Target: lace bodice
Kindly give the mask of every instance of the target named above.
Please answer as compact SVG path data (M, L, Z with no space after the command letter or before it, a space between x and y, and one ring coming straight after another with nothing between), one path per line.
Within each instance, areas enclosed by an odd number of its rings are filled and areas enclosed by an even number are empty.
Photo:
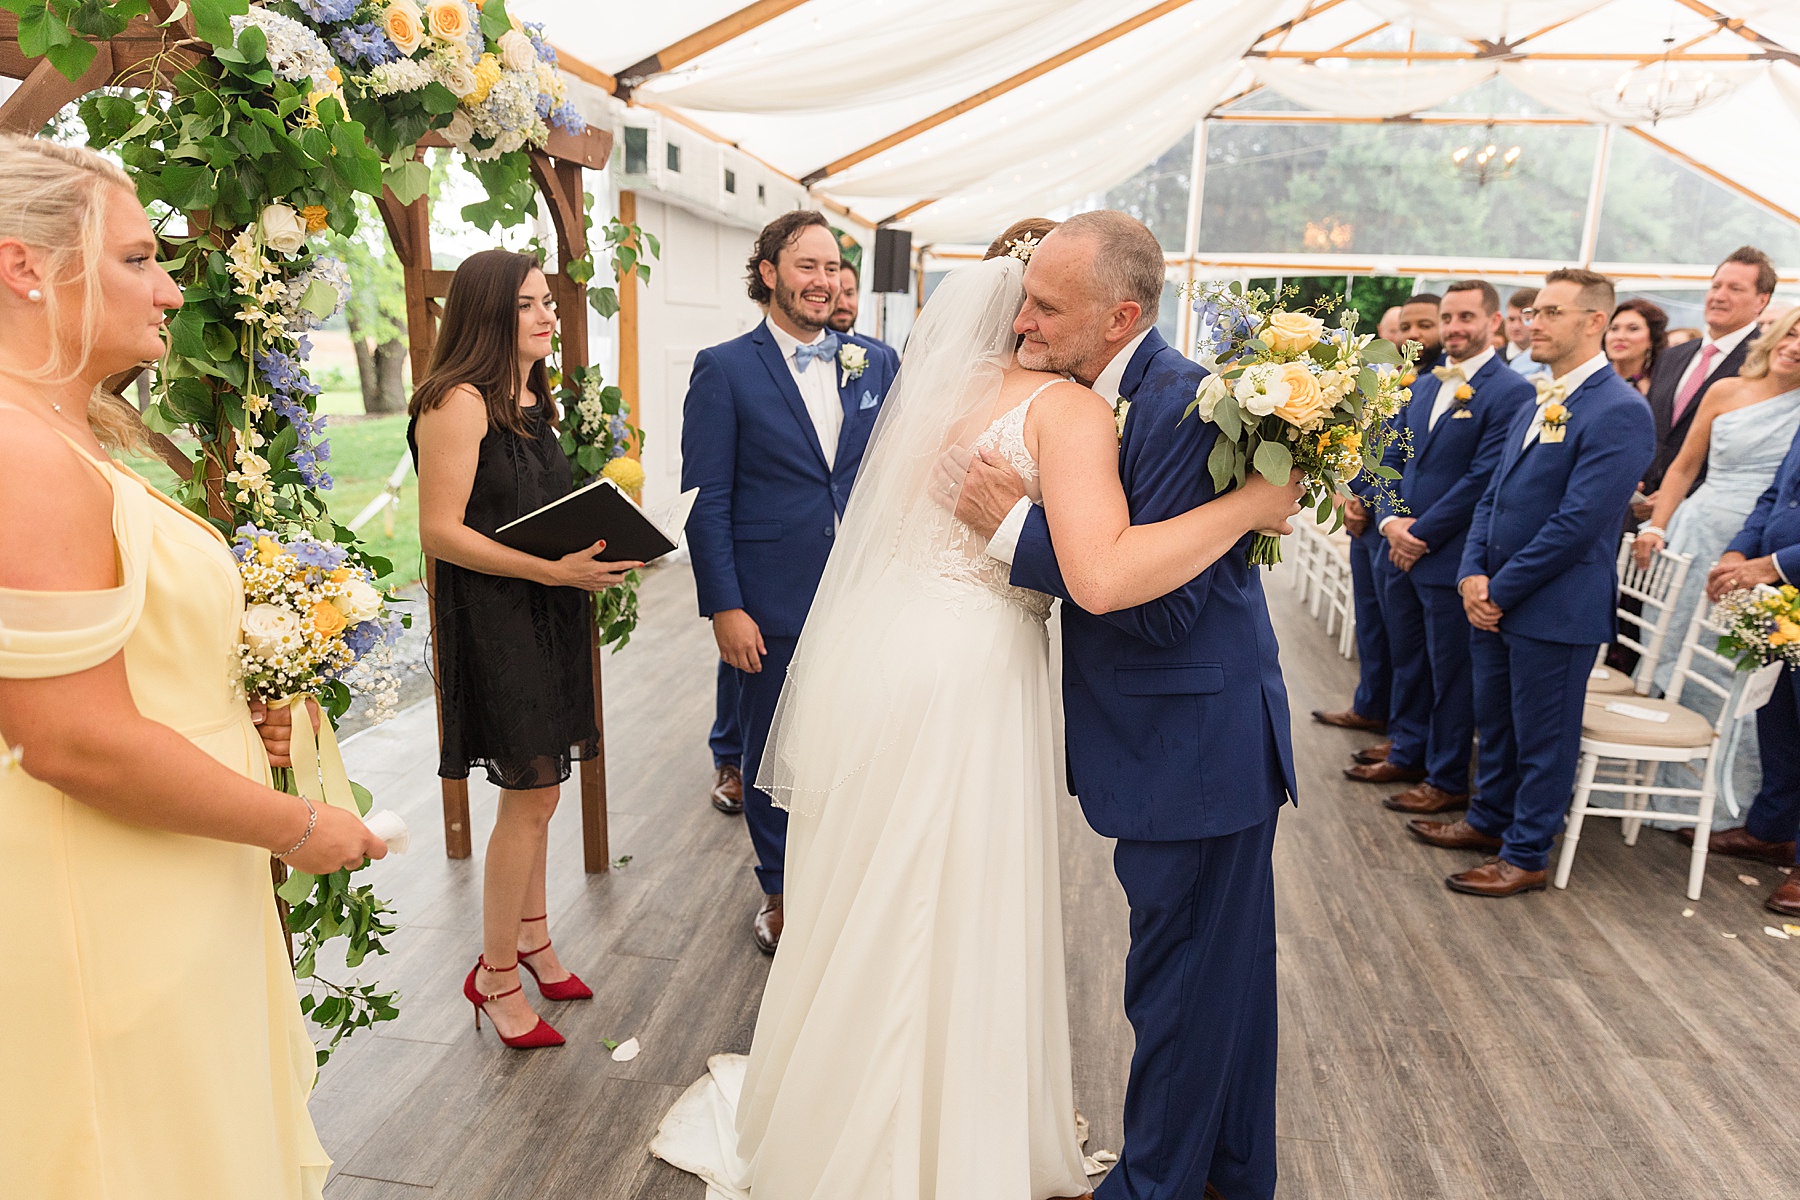
M943 514L945 540L929 565L934 575L961 585L974 585L1002 602L1014 604L1042 620L1048 618L1053 598L1043 593L1010 585L1010 565L986 554L987 541L959 519ZM1042 392L1057 381L1053 380L1034 390L1027 398L991 423L970 446L975 451L997 451L1020 475L1026 494L1034 502L1041 502L1038 468L1024 441L1024 426L1031 405ZM961 603L969 599L966 586L959 586L953 599Z

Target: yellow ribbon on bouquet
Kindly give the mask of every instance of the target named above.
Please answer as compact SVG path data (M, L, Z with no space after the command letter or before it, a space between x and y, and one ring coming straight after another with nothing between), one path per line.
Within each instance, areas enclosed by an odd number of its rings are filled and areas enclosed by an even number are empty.
M300 795L315 803L322 802L345 810L361 818L362 812L350 783L331 721L323 716L316 736L304 702L307 696L291 696L269 702L269 709L290 708L293 714L290 754L293 776Z

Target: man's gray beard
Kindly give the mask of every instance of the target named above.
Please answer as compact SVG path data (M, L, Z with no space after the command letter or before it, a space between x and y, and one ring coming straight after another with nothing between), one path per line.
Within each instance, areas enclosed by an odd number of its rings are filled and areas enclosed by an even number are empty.
M799 306L797 294L785 287L778 278L773 291L773 302L794 326L816 335L824 326L805 315Z
M1077 368L1090 359L1098 348L1097 345L1082 348L1080 353L1064 353L1059 355L1052 349L1047 348L1041 355L1033 351L1029 341L1021 342L1016 354L1018 365L1029 370L1074 376L1078 374Z

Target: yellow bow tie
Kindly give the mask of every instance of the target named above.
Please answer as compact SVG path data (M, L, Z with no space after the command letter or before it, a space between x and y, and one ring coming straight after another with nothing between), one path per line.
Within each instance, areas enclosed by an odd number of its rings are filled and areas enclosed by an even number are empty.
M1466 382L1467 378L1461 366L1439 366L1431 369L1431 373L1441 382L1449 382L1453 377L1458 380Z
M1537 401L1540 406L1566 399L1569 393L1567 383L1561 380L1553 380L1541 374L1533 379L1537 395Z

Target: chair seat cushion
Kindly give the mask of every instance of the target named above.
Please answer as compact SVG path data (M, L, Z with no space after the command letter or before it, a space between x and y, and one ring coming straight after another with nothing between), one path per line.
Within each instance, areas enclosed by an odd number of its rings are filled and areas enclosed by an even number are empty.
M1589 694L1603 694L1610 695L1631 693L1634 689L1631 676L1606 666L1597 666L1590 673L1587 688Z
M1670 701L1632 695L1628 696L1596 695L1590 693L1584 707L1582 737L1606 742L1677 748L1695 748L1707 746L1713 738L1713 726L1701 714ZM1666 714L1665 721L1631 712ZM1608 705L1627 711L1610 711Z

